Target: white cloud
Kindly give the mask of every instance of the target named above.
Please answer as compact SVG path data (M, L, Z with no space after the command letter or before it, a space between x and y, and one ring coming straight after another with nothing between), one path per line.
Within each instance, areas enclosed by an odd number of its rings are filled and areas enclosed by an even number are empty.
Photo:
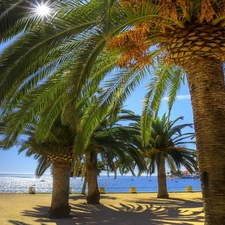
M190 99L190 95L180 95L176 96L177 101L178 100L181 100ZM168 101L169 97L164 97L163 99L164 101Z

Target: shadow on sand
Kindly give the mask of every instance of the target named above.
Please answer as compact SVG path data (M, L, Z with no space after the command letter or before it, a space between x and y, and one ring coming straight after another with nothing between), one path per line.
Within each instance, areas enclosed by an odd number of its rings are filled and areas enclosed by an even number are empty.
M71 216L70 218L54 219L49 219L47 211L48 207L39 205L34 207L32 210L26 210L22 212L23 216L32 217L32 220L41 225L55 224L56 225L128 225L167 225L181 224L184 225L203 224L204 217L203 216L203 205L201 201L195 201L171 198L169 199L159 199L155 198L149 199L131 200L126 203L120 203L118 199L103 195L100 199L110 199L110 204L88 205L85 202L85 196L71 197L70 202L72 209ZM9 220L9 224L18 225L31 225L19 221Z

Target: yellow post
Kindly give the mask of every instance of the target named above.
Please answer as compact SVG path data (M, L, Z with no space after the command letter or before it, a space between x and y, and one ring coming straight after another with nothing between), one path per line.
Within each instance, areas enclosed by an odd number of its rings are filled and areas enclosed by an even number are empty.
M105 187L99 187L99 192L103 194L105 194Z
M70 187L69 190L69 194L72 194L72 187Z
M192 186L186 186L186 189L184 189L188 192L192 192L193 190L192 191Z
M29 189L29 194L35 194L35 187L34 186L30 186Z
M130 187L130 193L137 193L136 188L137 187Z

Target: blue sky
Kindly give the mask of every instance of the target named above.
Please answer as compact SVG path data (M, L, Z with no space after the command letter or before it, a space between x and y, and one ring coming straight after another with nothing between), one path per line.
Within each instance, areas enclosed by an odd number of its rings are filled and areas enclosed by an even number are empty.
M0 173L25 173L34 174L36 169L37 163L32 157L26 157L24 153L18 155L16 146L11 149L7 151L0 150ZM193 117L191 105L189 92L188 88L186 83L186 85L182 86L180 90L175 103L172 110L171 119L172 120L180 116L184 116L182 123L193 123ZM146 92L144 86L143 82L132 94L128 99L125 104L125 108L129 109L140 115L142 110L142 100ZM167 108L167 103L165 99L161 105L160 112L160 116L166 112ZM190 146L191 147L195 148L194 146ZM46 172L49 173L49 171Z

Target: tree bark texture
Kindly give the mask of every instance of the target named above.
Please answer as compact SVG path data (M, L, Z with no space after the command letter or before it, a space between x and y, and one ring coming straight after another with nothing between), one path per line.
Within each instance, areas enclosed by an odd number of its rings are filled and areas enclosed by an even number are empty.
M203 57L201 58L194 58L191 60L186 62L183 66L186 70L188 83L190 89L194 118L194 122L196 134L196 140L200 175L201 181L205 215L205 225L225 225L225 94L223 69L221 61L213 58Z
M87 204L100 204L100 193L98 189L97 176L98 178L97 163L97 153L88 151L86 154L86 163L87 175L88 189Z
M169 196L167 191L166 174L165 163L165 159L162 154L160 157L160 162L157 166L158 173L157 177L158 181L158 191L157 198L168 198Z
M53 186L52 195L51 206L49 210L49 217L52 218L58 218L69 217L70 213L69 196L69 185L71 169L72 169L70 164L69 163L54 161L52 164L53 168L52 172L53 176Z
M224 76L222 64L225 60L225 30L219 26L213 26L205 23L192 25L183 29L175 29L171 34L168 40L168 52L172 61L185 69L191 96L191 100L193 111L196 136L196 140L199 168L201 181L205 215L205 225L225 225L225 137L225 99Z

